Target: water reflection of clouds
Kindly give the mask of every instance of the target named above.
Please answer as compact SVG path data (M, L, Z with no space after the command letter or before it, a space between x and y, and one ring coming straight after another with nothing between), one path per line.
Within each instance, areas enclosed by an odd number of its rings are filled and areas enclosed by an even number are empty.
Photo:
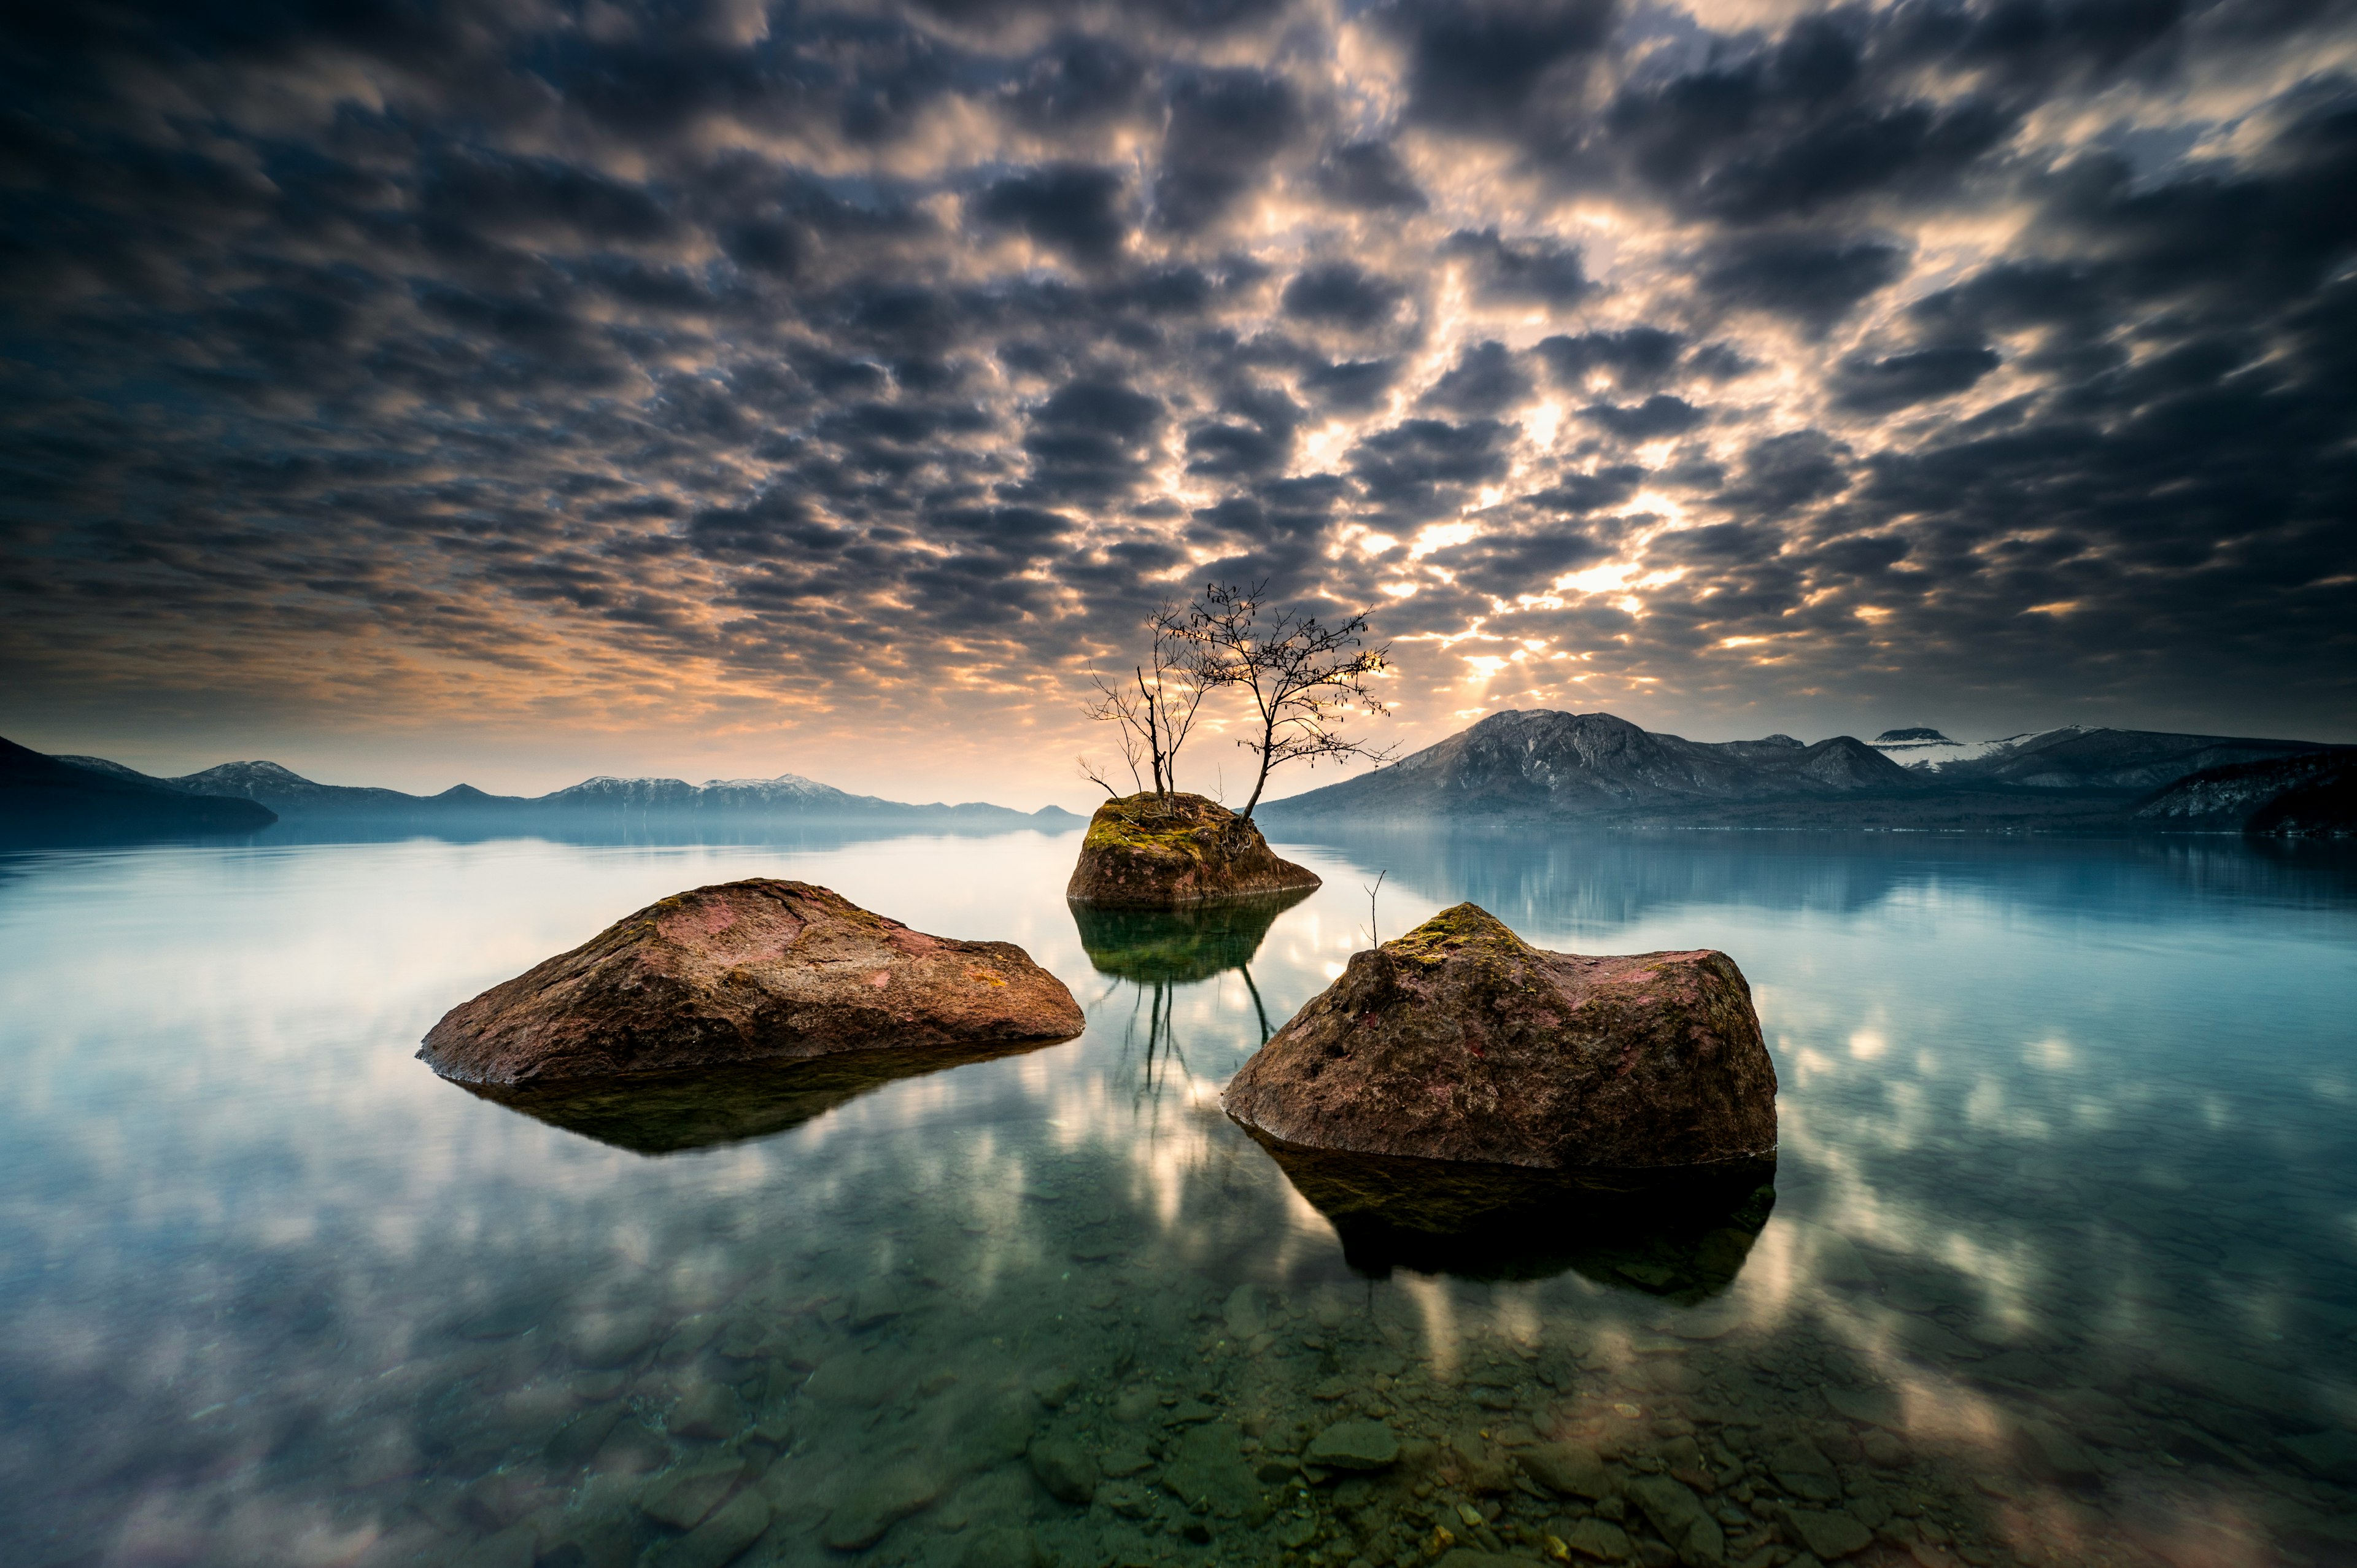
M1231 972L1171 992L1166 1016L1187 1058L1144 1099L1117 1037L1126 998L1103 998L1082 1041L873 1090L780 1138L652 1163L505 1113L438 1084L408 1054L439 1009L666 891L754 871L822 880L925 929L1017 940L1090 998L1094 972L1056 897L1068 843L960 844L955 876L921 845L798 858L740 847L653 854L423 844L274 857L170 859L152 883L121 862L65 866L60 898L30 922L17 890L0 901L0 928L16 955L0 978L0 1011L24 1021L6 1125L18 1135L0 1223L30 1243L5 1265L16 1377L32 1354L54 1379L118 1377L132 1407L185 1412L263 1391L266 1402L326 1405L425 1348L438 1323L564 1264L576 1301L708 1298L735 1267L725 1235L802 1218L814 1236L847 1214L883 1221L857 1246L865 1271L906 1273L953 1243L963 1301L1020 1300L1065 1271L1066 1217L1028 1194L1061 1182L1064 1206L1102 1198L1151 1225L1168 1266L1312 1281L1336 1273L1333 1228L1217 1111L1217 1090L1258 1038L1251 1000ZM2260 1355L2270 1333L2289 1335L2327 1400L2348 1400L2346 1355L2320 1348L2315 1307L2352 1240L2346 1175L2319 1174L2346 1101L2257 1097L2324 1080L2348 987L2294 979L2333 950L2311 929L2135 919L2141 936L2101 943L1967 877L1860 904L1618 898L1593 885L1568 918L1530 880L1533 940L1595 951L1717 944L1751 972L1786 1079L1781 1202L1730 1293L1749 1325L1840 1348L1848 1369L1900 1390L1913 1430L1995 1447L2025 1396L1975 1380L1983 1358L1926 1363L1918 1320L1990 1328L2072 1365L2119 1346L2219 1341ZM1626 1325L1629 1294L1577 1277L1482 1288L1403 1272L1386 1286L1413 1306L1435 1373L1452 1378L1467 1344L1541 1339L1568 1313ZM1281 1023L1364 937L1357 865L1329 855L1327 890L1277 919L1253 961L1271 1014ZM291 1271L334 1301L353 1351L285 1342L285 1316L215 1321L186 1298L248 1294ZM2252 1273L2228 1273L2211 1252L2230 1217L2262 1211ZM1941 1318L1900 1309L1891 1293L1916 1276L1949 1282L1960 1304ZM237 1529L323 1530L326 1515L282 1498ZM1394 935L1458 887L1392 893L1382 922ZM2238 1164L2247 1184L2306 1167L2311 1185L2219 1197ZM1836 1239L1867 1253L1877 1283L1842 1287ZM185 1500L163 1497L145 1530L189 1530ZM1642 1360L1633 1328L1598 1336L1615 1366ZM1462 892L1498 878L1472 865Z

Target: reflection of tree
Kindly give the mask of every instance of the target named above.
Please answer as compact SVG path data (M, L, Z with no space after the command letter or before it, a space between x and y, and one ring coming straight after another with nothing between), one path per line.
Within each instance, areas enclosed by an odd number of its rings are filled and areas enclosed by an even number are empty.
M1135 985L1135 998L1125 1050L1135 1049L1137 1010L1142 1006L1146 1014L1146 1032L1143 1069L1132 1105L1159 1104L1160 1092L1174 1059L1183 1071L1187 1065L1175 1026L1172 1004L1182 986L1161 981Z
M1201 981L1250 963L1277 916L1308 896L1310 889L1293 889L1279 894L1208 901L1175 909L1119 908L1081 904L1070 905L1086 955L1097 972L1141 983Z
M1087 957L1099 972L1130 983L1136 993L1124 1050L1135 1052L1140 1012L1145 1015L1144 1065L1135 1102L1157 1101L1171 1066L1187 1067L1175 1024L1175 1003L1180 993L1231 971L1239 973L1252 1000L1262 1044L1274 1032L1267 1007L1249 967L1277 915L1309 896L1306 888L1274 895L1212 901L1170 910L1107 908L1081 904L1070 905Z

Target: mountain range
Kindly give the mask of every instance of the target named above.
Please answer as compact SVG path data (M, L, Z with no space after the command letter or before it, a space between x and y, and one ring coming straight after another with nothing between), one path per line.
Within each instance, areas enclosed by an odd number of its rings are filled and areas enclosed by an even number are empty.
M1541 711L1501 712L1386 768L1265 805L1260 811L1274 825L1431 821L1513 822L1564 821L1745 827L2115 828L2337 832L2330 782L2357 752L2319 743L2074 726L1964 746L1926 728L1887 731L1871 744L1846 736L1807 744L1783 734L1749 741L1700 742L1645 730L1615 715ZM2298 787L2321 790L2306 811L2265 816L2278 794ZM2166 803L2187 789L2201 790L2200 809Z
M127 770L97 773L0 738L0 834L29 841L72 840L129 835L244 832L265 827L277 820L273 811L253 800L187 789Z
M796 775L692 783L673 779L597 777L539 797L497 796L463 784L427 797L382 788L321 784L270 761L231 762L176 778L156 778L102 757L41 755L0 740L0 827L89 835L116 822L128 832L242 832L267 825L271 821L486 827L509 822L714 822L790 819L798 822L1064 829L1082 820L1056 805L1028 813L983 802L913 804L854 794Z

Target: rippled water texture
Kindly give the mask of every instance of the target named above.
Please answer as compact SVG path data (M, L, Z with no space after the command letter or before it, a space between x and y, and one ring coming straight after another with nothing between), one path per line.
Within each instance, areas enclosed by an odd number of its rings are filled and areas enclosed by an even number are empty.
M1023 835L792 845L406 842L20 855L0 861L0 1560L11 1564L843 1563L966 1568L1228 1563L1417 1567L1454 1552L1665 1564L2357 1562L2357 865L2340 849L1764 835L1375 839L1286 850L1328 878L1307 902L1190 921L1075 920L1060 897L1077 839ZM1469 897L1543 946L1602 952L1717 946L1749 974L1782 1081L1781 1156L1771 1172L1684 1192L1554 1191L1509 1224L1452 1234L1367 1173L1276 1159L1219 1113L1218 1088L1366 940L1375 874L1384 935ZM1073 986L1092 1021L1080 1041L954 1063L896 1058L503 1103L436 1080L411 1054L444 1009L667 892L754 873L805 877L936 933L1017 940Z

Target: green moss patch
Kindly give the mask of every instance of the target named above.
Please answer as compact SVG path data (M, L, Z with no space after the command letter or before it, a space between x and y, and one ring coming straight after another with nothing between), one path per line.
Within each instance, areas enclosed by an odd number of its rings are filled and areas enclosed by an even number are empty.
M1405 935L1383 945L1383 950L1398 958L1433 965L1456 957L1492 957L1502 959L1534 956L1534 950L1494 916L1469 901L1440 911Z

